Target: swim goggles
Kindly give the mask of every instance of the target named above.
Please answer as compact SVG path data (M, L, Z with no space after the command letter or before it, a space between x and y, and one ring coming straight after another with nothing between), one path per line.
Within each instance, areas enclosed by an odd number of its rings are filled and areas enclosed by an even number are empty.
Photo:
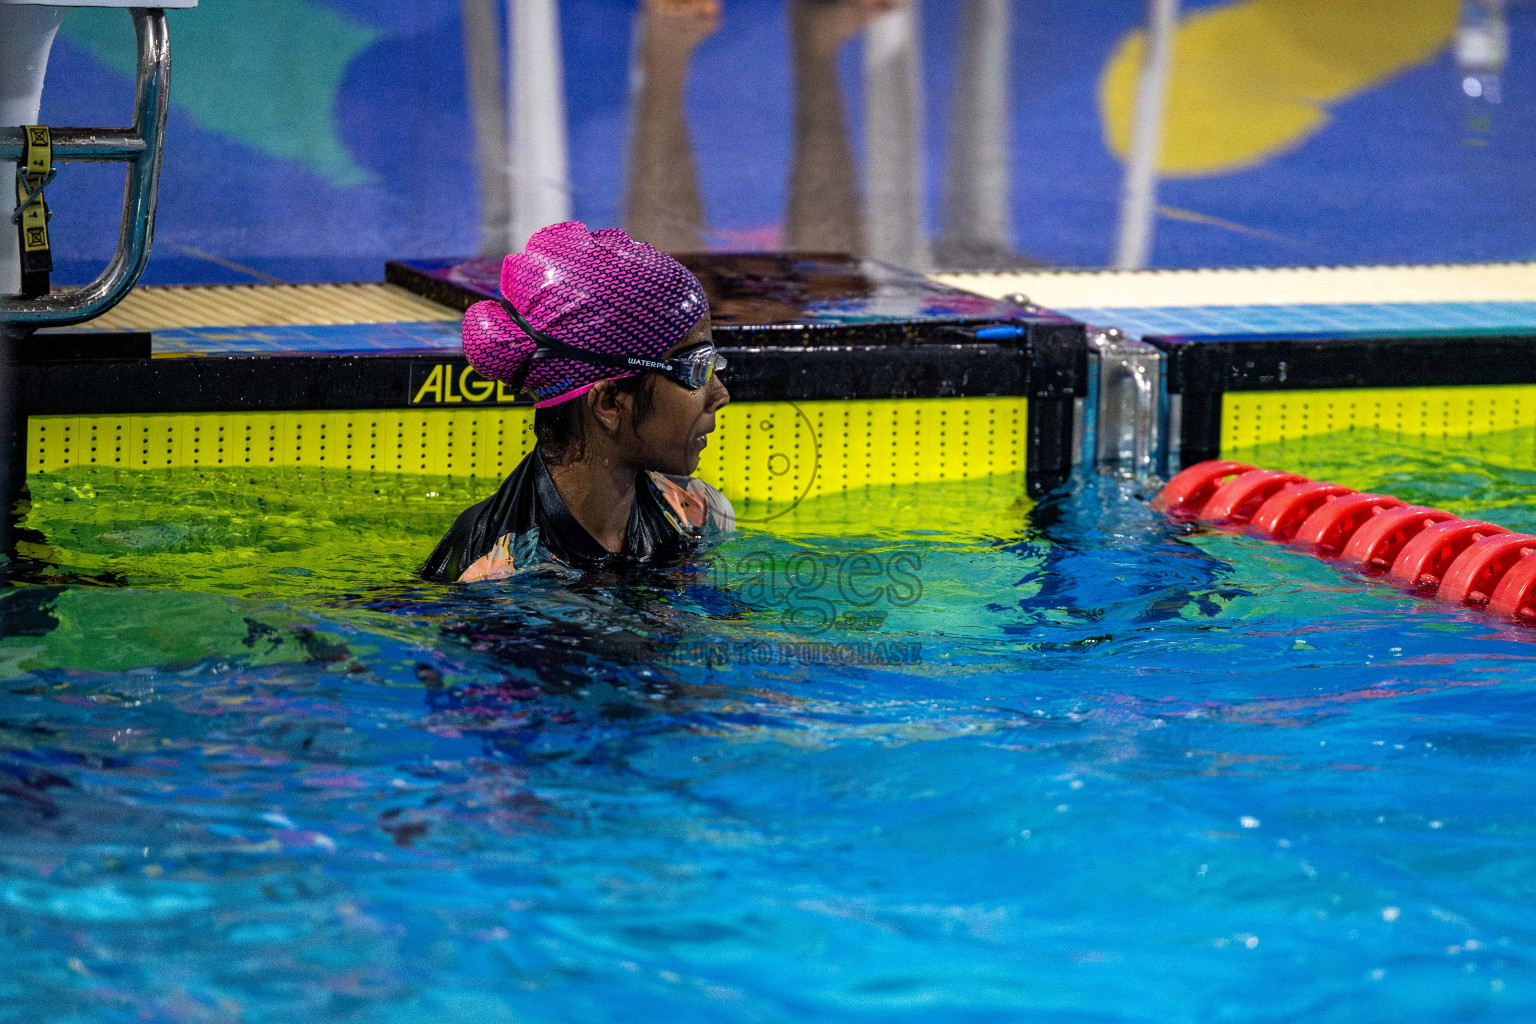
M727 368L727 359L719 355L712 343L702 343L671 359L661 360L618 354L597 353L573 346L535 328L504 298L500 303L511 318L540 347L533 357L555 357L580 361L593 365L658 372L688 390L695 391L707 385L717 372ZM521 391L522 380L513 385Z

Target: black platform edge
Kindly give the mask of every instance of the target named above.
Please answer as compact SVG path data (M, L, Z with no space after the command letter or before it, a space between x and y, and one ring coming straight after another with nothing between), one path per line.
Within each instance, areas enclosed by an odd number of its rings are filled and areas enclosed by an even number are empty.
M209 356L190 358L35 363L17 367L18 388L24 409L31 415L66 415L330 409L394 409L521 404L482 396L491 384L476 376L462 357L420 353L405 355L333 355ZM928 398L1030 395L1032 362L1028 349L985 344L929 345L905 350L863 346L805 351L726 349L731 365L723 378L736 401ZM439 380L454 379L423 397L423 390L435 369ZM1070 397L1057 385L1049 396Z
M959 340L984 326L1009 323L1071 324L1076 321L1042 309L954 289L913 272L865 260L827 253L687 253L675 255L699 278L709 296L715 341L720 348L883 346L919 345ZM496 283L486 277L488 261L421 260L387 262L385 281L458 311L499 296Z
M1491 333L1417 332L1398 335L1214 336L1147 336L1144 340L1168 354L1167 388L1170 395L1181 395L1180 455L1185 465L1219 456L1222 396L1226 391L1258 391L1536 384L1536 333Z
M73 362L101 360L134 360L151 358L152 338L150 332L127 330L44 330L33 333L16 343L15 360L21 363Z
M733 363L727 378L735 399L747 401L1023 395L1028 397L1028 460L1031 491L1043 492L1067 480L1071 474L1074 399L1084 394L1087 376L1086 326L1050 311L965 292L899 268L832 253L697 253L675 255L700 279L710 300L716 344ZM387 263L386 281L458 310L496 296L499 262L430 260ZM1004 324L1022 328L1019 339L989 345L974 338L977 329Z
M1042 493L1070 477L1074 399L1084 394L1087 375L1086 326L1067 318L959 292L892 268L878 268L883 280L920 296L923 312L905 318L861 319L840 323L733 324L715 328L716 339L731 365L723 376L735 401L795 401L1022 396L1028 398L1027 461L1031 492ZM23 358L14 369L14 392L23 415L100 415L327 410L466 409L524 405L474 373L462 356L452 352L218 354L150 358L147 335L77 333L67 341L74 353L66 358L63 335L39 335L36 359ZM1016 338L978 341L974 331L992 324L1019 328ZM956 305L985 311L983 316L943 315Z
M476 302L484 300L486 296L471 291L455 284L435 278L403 262L390 260L386 262L384 279L385 283L395 285L438 304L462 313Z
M496 402L492 384L479 380L462 357L343 355L339 356L239 356L34 363L16 366L17 397L25 415L108 415L245 411L467 409L529 404L526 399ZM736 402L1027 396L1027 467L1031 493L1045 493L1070 477L1073 401L1082 388L1080 333L1066 327L1052 330L1033 347L980 344L927 345L913 348L856 347L803 350L729 350L731 366L724 378ZM438 391L420 400L436 372Z

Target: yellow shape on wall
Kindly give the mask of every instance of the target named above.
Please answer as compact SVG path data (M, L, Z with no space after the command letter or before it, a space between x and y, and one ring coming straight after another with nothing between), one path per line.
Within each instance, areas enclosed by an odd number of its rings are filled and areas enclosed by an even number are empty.
M1159 168L1167 176L1193 176L1223 173L1253 165L1301 143L1328 123L1326 106L1372 88L1396 74L1433 58L1449 42L1458 21L1458 0L1245 0L1194 14L1181 23L1175 35ZM1117 46L1100 80L1099 103L1107 146L1122 159L1129 150L1138 73L1147 41L1144 30L1128 34Z

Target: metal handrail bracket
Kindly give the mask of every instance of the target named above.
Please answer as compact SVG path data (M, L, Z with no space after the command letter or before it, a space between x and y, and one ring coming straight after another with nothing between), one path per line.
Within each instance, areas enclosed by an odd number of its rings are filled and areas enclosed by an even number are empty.
M0 295L0 323L24 332L47 326L65 326L92 319L112 308L131 290L145 268L152 244L164 134L169 102L170 46L163 8L130 8L139 48L133 128L56 128L52 130L54 160L60 162L124 162L129 163L117 250L105 270L87 286L31 299ZM0 160L20 160L25 146L20 126L0 127Z
M1093 412L1091 462L1098 473L1141 481L1166 477L1168 470L1168 440L1164 354L1158 348L1115 330L1089 330L1090 371L1092 376Z

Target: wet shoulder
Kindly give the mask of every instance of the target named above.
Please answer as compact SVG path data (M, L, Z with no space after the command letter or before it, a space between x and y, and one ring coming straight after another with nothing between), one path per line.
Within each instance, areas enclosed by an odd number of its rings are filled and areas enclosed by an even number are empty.
M686 528L711 533L725 534L733 532L735 527L734 509L729 500L720 491L698 478L675 476L652 471L647 476L666 506Z
M503 534L497 540L489 552L481 556L468 566L458 578L458 582L465 583L501 579L513 575L519 568L511 551L513 536L509 534Z

